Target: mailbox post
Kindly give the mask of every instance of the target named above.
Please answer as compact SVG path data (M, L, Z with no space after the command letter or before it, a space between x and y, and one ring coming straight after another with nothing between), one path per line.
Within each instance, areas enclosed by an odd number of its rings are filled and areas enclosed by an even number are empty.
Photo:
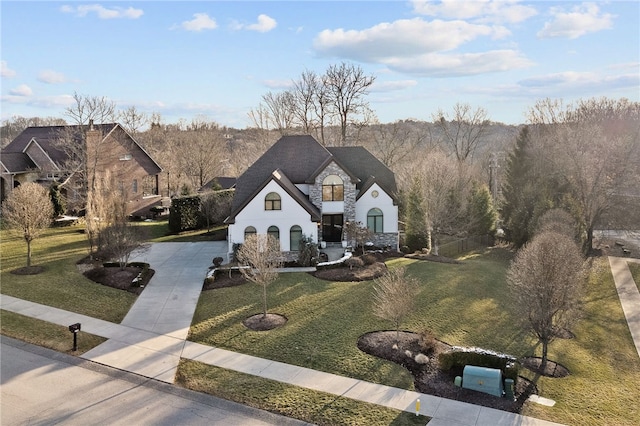
M68 327L70 332L72 332L74 337L73 342L73 352L77 351L77 335L78 333L81 329L81 325L80 323L77 323L73 324Z

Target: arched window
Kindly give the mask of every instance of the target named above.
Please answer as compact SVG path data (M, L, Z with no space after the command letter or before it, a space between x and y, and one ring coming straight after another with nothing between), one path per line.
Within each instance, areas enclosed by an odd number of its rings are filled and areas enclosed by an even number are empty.
M378 208L372 208L367 214L367 228L373 232L378 233L383 233L383 215L382 211Z
M256 228L252 226L248 226L244 231L244 240L246 241L249 236L257 234L256 233Z
M322 193L323 201L344 201L344 188L342 179L336 175L329 175L323 180Z
M276 226L270 226L268 229L267 234L272 236L276 239L279 240L280 236L279 232L279 228Z
M266 194L265 201L265 210L281 210L281 199L280 195L274 192L273 192Z
M295 225L290 228L290 250L293 251L299 251L300 249L300 244L302 237L302 229L299 225Z

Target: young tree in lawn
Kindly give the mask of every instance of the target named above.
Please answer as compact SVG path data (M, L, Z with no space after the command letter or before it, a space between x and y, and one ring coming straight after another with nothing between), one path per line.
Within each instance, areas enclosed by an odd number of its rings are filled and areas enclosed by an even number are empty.
M31 242L36 238L40 236L43 231L50 226L53 214L53 206L50 199L48 191L40 185L35 183L25 183L13 189L2 205L2 217L9 227L22 234L27 246L27 259L26 266L30 268L32 257Z
M254 234L247 237L237 253L236 258L239 264L245 268L239 268L243 276L248 280L260 286L262 290L263 318L267 317L267 286L278 278L278 274L277 270L282 264L282 255L280 249L280 243L274 236L266 234Z
M396 330L396 338L398 344L399 342L399 331L401 323L412 311L414 307L414 302L418 289L418 281L414 278L406 275L406 269L403 267L398 267L388 271L382 276L375 280L374 291L374 314L379 317L393 323Z
M101 252L110 259L116 260L122 270L128 264L131 253L135 250L140 250L145 247L143 244L145 240L145 236L142 228L138 226L133 225L126 221L119 221L101 230Z
M518 318L523 321L523 326L533 332L542 346L541 368L543 372L546 367L549 344L562 333L570 329L578 317L580 300L584 282L584 261L580 249L573 239L565 234L550 232L544 232L537 235L526 245L518 251L507 273L507 281L513 305Z

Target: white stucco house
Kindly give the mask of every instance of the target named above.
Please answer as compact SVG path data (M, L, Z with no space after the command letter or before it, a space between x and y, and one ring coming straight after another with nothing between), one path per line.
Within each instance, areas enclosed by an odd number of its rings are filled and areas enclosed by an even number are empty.
M363 147L324 147L309 135L283 136L237 179L231 214L227 219L229 251L231 253L235 244L243 243L247 234L271 234L279 239L282 251L294 260L302 236L311 237L314 242L339 243L343 238L343 225L351 221L359 222L373 232L372 243L377 246L398 249L398 223L397 188L393 172Z

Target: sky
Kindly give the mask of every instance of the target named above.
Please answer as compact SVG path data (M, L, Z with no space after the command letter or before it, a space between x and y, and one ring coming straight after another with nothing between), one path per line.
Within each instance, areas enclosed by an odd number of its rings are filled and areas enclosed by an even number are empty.
M307 70L322 74L331 66L346 62L358 66L375 80L366 98L381 124L407 119L431 121L439 109L449 114L457 103L484 108L492 121L513 124L526 123L526 113L541 98L562 99L565 103L602 96L640 101L640 1L536 1L532 0L414 1L97 1L0 1L0 60L1 66L0 117L3 121L15 116L64 118L64 110L73 103L73 95L105 97L122 109L133 106L146 114L159 113L166 124L197 118L236 128L252 126L247 113L259 106L265 93L285 91Z

